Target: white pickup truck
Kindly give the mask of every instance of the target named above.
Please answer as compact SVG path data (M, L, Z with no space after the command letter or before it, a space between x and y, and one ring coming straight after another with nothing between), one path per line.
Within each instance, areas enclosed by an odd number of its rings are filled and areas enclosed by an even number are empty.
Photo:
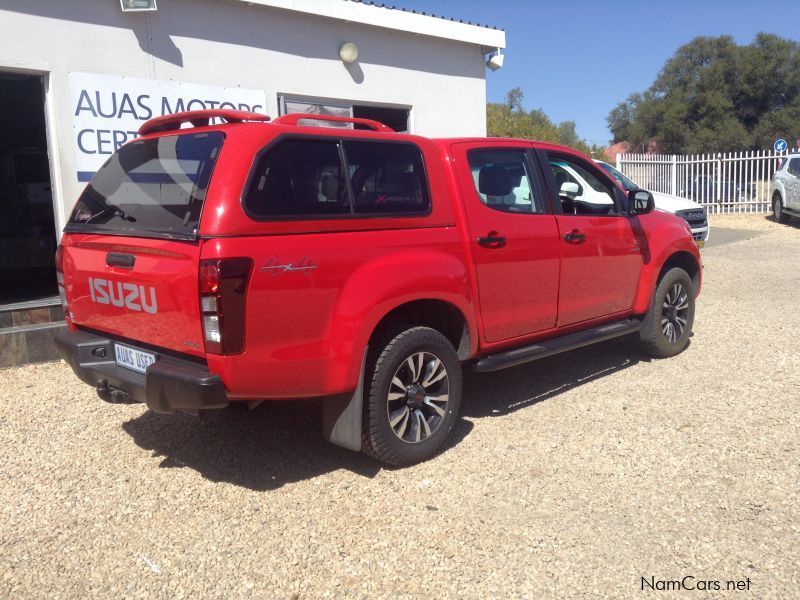
M655 201L656 209L675 214L687 221L691 229L693 237L698 246L702 247L709 238L710 230L707 217L706 209L700 204L688 199L673 195L656 192L651 192ZM641 189L639 186L613 166L603 161L593 160L619 182L625 190ZM800 160L797 161L800 167Z

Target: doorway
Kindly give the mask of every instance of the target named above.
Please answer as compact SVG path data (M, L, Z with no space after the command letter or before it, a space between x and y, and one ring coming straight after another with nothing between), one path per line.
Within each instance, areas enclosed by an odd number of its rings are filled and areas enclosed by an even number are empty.
M58 295L54 264L54 254L57 242L45 123L44 84L41 76L11 73L0 73L0 305L44 299Z

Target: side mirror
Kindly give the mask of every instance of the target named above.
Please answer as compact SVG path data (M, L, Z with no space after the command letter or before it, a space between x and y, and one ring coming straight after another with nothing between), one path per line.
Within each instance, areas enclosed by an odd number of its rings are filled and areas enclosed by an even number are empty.
M562 183L559 193L560 196L566 196L571 198L579 195L580 191L579 185L575 182L568 182L570 181Z
M640 189L635 190L631 190L628 195L630 210L630 214L637 215L649 213L655 209L655 203L653 195L648 191Z

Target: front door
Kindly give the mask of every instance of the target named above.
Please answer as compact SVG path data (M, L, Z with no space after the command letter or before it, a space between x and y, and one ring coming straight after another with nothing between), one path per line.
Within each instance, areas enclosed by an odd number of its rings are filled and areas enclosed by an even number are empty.
M561 272L558 306L558 326L561 327L629 310L633 305L642 267L645 244L639 230L625 213L616 187L606 174L589 161L567 153L541 152L541 162L550 167L547 180L555 198L554 203L561 212L556 217L560 238Z
M530 144L522 142L489 149L485 144L461 144L456 147L456 166L468 219L470 246L475 266L485 341L495 342L522 336L555 327L558 307L559 239L555 217L551 214L538 167L529 154Z

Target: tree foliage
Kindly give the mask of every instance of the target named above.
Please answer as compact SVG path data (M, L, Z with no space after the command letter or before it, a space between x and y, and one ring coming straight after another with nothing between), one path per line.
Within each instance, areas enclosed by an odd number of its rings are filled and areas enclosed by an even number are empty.
M779 136L794 141L800 134L800 44L771 34L759 33L751 44L740 46L730 36L698 37L678 49L673 57L667 61L652 86L642 93L633 94L609 112L607 122L615 142L627 141L638 151L645 151L652 140L656 140L659 152L688 154L765 148Z
M518 86L507 92L505 103L487 103L487 127L488 135L494 137L506 137L530 139L558 143L569 146L596 158L604 158L603 148L589 143L578 136L575 121L565 121L558 124L554 123L541 109L526 111L523 104L524 94Z

